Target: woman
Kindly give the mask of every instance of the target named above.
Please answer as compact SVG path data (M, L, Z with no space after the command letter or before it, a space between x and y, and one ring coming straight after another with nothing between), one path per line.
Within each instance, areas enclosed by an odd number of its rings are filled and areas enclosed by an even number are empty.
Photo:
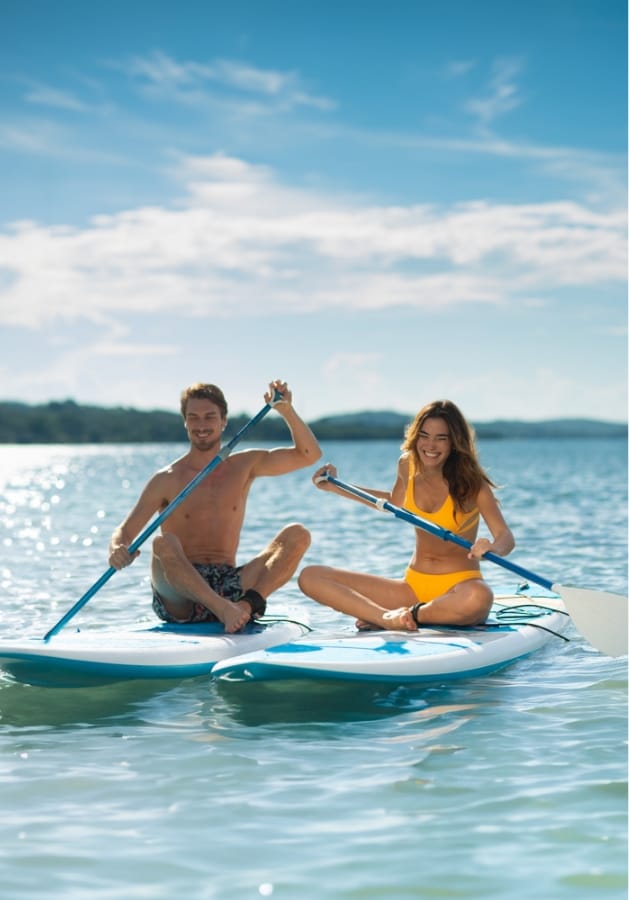
M305 594L318 602L355 617L358 629L372 627L414 631L425 624L477 625L486 620L494 595L481 575L479 561L488 550L504 557L515 547L514 538L503 517L492 489L494 485L479 463L474 443L473 431L455 404L448 400L432 402L420 410L407 432L398 464L396 481L390 493L365 488L371 495L382 498L466 539L472 544L470 551L417 528L415 550L402 581L321 566L307 566L299 575L299 586ZM313 482L322 490L343 493L342 489L326 481L317 481L326 471L336 477L335 467L327 465L315 472ZM477 536L481 515L494 540Z

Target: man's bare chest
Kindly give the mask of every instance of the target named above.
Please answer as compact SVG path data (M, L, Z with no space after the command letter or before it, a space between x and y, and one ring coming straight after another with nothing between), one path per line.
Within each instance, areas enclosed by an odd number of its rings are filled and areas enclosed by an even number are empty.
M182 518L192 518L216 515L221 512L227 515L231 512L235 512L244 506L248 489L248 483L237 476L238 472L218 471L208 474L180 504L177 510ZM165 493L162 503L164 507L189 484L195 473L185 471L174 476L164 485Z

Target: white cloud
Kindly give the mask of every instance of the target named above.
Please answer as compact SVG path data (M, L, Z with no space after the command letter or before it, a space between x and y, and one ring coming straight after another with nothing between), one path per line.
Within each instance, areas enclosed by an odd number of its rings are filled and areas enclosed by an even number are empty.
M27 92L25 98L28 103L40 105L57 109L76 112L83 112L87 110L88 106L71 92L58 89L44 85L38 85Z
M185 193L174 207L143 207L93 219L87 227L43 226L35 222L14 223L0 237L0 322L37 328L52 320L110 322L122 313L178 309L181 315L195 316L212 312L221 318L256 311L263 302L268 310L383 309L389 307L430 308L475 302L499 304L543 294L559 286L621 281L626 277L625 210L598 212L576 203L500 204L481 202L440 207L424 205L379 206L280 184L271 170L221 155L184 160L181 170Z
M526 365L523 371L517 367L510 370L488 368L480 372L468 371L463 384L458 378L445 379L443 386L445 395L460 397L462 406L473 411L473 417L478 421L501 418L537 421L550 418L581 417L586 409L596 418L621 421L623 417L619 412L623 405L617 402L625 390L625 386L611 383L582 383L574 371L568 373L562 372L560 367L543 365Z
M47 122L25 120L16 123L6 122L0 122L0 148L38 156L55 156L54 148L57 143L61 129Z
M176 98L188 102L201 102L212 98L206 93L208 87L222 91L234 92L242 100L243 94L274 101L274 109L278 106L288 109L305 106L327 111L335 108L335 102L328 98L311 94L305 89L297 72L262 68L243 61L219 58L208 63L178 61L159 49L147 56L134 57L126 63L111 64L138 80L142 87L154 97Z
M488 126L497 118L504 115L519 106L522 101L516 80L522 69L522 62L517 59L498 59L493 66L493 73L485 96L469 100L466 105L467 111L476 116L482 126Z
M117 167L129 166L129 160L121 153L87 145L82 138L78 138L73 130L64 126L59 122L44 118L22 118L13 122L0 122L0 150L42 158L48 161L61 160L71 165L89 163L99 165L113 165Z
M371 352L344 352L334 354L325 363L322 370L324 375L329 378L340 379L345 383L348 377L362 381L367 378L369 384L380 383L381 379L376 370L383 358L382 354Z
M473 59L450 60L446 65L445 70L446 77L451 78L460 78L466 75L476 67L477 61Z

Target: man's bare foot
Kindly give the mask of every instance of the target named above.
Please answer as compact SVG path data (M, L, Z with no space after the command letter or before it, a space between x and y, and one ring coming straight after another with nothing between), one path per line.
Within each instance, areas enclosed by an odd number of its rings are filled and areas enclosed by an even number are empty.
M228 601L227 605L224 611L224 617L223 622L226 633L236 633L247 625L251 617L251 605L245 600L241 600L234 602Z
M417 631L418 627L410 608L402 607L398 609L389 611L383 614L383 627L389 630Z

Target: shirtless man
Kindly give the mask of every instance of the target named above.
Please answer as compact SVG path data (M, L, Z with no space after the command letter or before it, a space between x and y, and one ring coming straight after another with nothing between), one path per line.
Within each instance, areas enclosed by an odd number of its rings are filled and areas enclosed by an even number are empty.
M281 475L312 465L321 457L321 451L314 435L292 407L292 395L285 382L277 380L270 384L264 400L270 404L278 391L282 398L273 407L284 419L293 437L293 446L273 449L247 449L230 455L213 469L162 523L160 535L154 539L151 567L154 611L165 621L183 623L220 619L228 633L235 633L264 611L267 597L291 578L310 543L310 533L299 523L287 524L258 556L241 566L236 566L236 556L250 487L256 477ZM129 554L128 546L154 515L160 513L219 452L227 418L227 404L220 388L210 384L195 384L184 390L181 396L181 410L191 446L186 454L151 477L132 510L112 534L109 547L109 565L119 570L130 564L139 553Z

